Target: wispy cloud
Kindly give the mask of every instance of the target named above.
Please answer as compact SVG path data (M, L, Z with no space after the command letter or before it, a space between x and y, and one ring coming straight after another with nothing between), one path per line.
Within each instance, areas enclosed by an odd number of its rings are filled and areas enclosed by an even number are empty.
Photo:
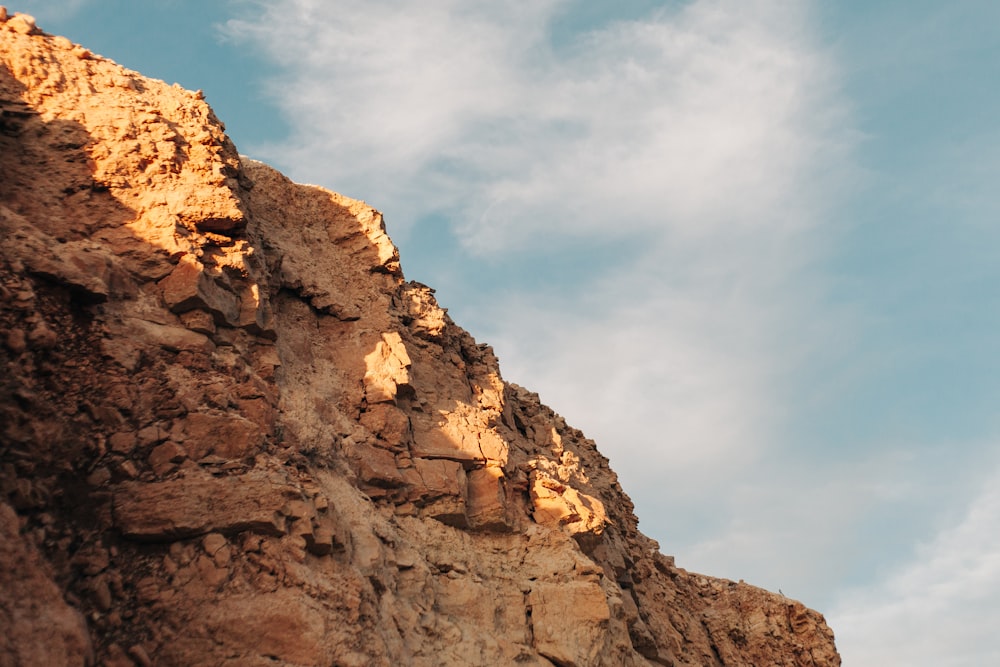
M676 14L656 13L644 21L620 22L577 36L565 44L553 43L546 28L564 2L464 3L436 0L411 9L394 2L340 2L332 5L292 0L267 4L255 21L230 21L229 34L257 42L288 67L285 78L272 82L275 96L298 130L287 144L259 148L297 173L320 174L351 194L375 199L398 224L408 224L432 210L453 214L468 248L490 253L526 242L538 233L616 235L624 229L695 236L803 223L808 217L788 208L795 190L807 186L818 155L832 148L828 130L840 109L829 104L830 70L800 37L805 28L798 3L701 1Z
M768 459L776 457L789 372L818 348L834 349L838 323L814 303L824 287L807 269L824 251L827 203L842 185L851 142L834 66L813 40L806 2L702 0L637 20L611 22L556 40L548 28L570 2L474 3L434 0L412 7L388 0L329 4L287 0L261 5L257 17L229 22L228 34L262 47L286 68L271 90L296 130L287 143L252 148L301 180L317 181L383 208L395 236L419 234L426 216L445 216L465 251L452 275L489 274L485 287L465 303L443 303L481 325L474 333L496 345L506 377L540 391L544 400L599 442L637 502L644 530L662 539L666 550L696 552L698 540L725 541L732 555L745 535L732 529L734 487L767 471ZM765 539L784 540L788 530L771 494L748 494L757 522L747 527ZM590 272L574 272L576 284L568 288L556 267L581 262L583 257L601 257ZM684 535L671 517L682 506L705 521ZM829 539L805 519L794 524L817 534L802 536L819 555Z
M932 351L915 331L969 326L969 315L926 305L927 283L936 285L950 304L966 285L953 279L974 272L993 277L985 262L954 260L935 244L914 260L910 221L933 210L949 221L975 226L995 208L989 166L995 163L996 134L967 119L939 128L940 105L899 91L919 92L930 78L968 84L944 89L935 100L979 99L984 72L943 56L970 47L967 26L986 31L987 1L904 20L891 3L874 4L835 63L811 30L817 3L780 0L698 0L633 20L592 23L586 31L565 30L573 1L478 3L431 0L415 8L387 0L320 3L286 0L265 5L253 20L230 23L230 34L262 46L287 68L272 90L297 132L283 145L254 147L301 179L316 180L381 207L396 238L429 233L428 216L444 217L461 246L436 284L459 321L496 346L506 376L541 392L542 398L597 441L635 499L643 527L683 564L777 588L815 604L832 600L837 584L864 582L868 590L845 595L829 616L848 664L973 665L997 663L990 634L999 619L986 592L998 589L998 478L971 504L967 516L912 553L913 538L947 522L965 499L970 463L990 447L967 442L940 444L955 421L915 415L905 397L916 383L930 395L941 378L926 361L950 347L935 337ZM854 164L856 139L837 77L852 57L868 114L884 112L883 136L869 135L867 171ZM884 242L874 273L823 274L825 254L840 238L842 224L861 247ZM855 179L865 181L868 203L836 223L829 207ZM953 151L931 148L966 127ZM475 275L474 295L460 287ZM910 260L907 274L888 275ZM903 232L885 230L886 217ZM997 244L975 243L982 254ZM956 244L943 230L940 243Z
M836 629L845 663L862 667L901 664L916 667L972 667L1000 663L1000 643L995 634L1000 621L1000 609L995 598L1000 586L1000 469L996 469L955 527L943 529L931 540L917 548L910 563L896 571L881 585L847 593L828 616Z

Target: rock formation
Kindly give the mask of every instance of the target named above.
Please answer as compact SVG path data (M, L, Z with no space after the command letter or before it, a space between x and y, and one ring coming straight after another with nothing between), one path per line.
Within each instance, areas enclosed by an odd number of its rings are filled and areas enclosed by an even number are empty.
M142 77L0 9L0 564L0 665L688 665L840 665L831 632L819 614L778 594L685 571L638 530L632 505L593 442L539 402L537 395L502 380L494 353L452 322L427 286L406 281L379 212L362 202L290 181L264 164L240 157L201 95Z

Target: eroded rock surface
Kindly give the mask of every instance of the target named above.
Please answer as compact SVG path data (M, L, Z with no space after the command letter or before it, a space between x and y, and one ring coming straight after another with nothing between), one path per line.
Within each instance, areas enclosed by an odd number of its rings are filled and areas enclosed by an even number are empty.
M200 95L142 77L65 40L42 33L30 18L0 12L0 590L0 665L695 665L840 665L831 632L819 614L763 589L688 573L638 531L632 505L594 444L520 387L502 381L493 352L454 324L426 286L406 281L377 210L318 187L296 185L267 166L241 157Z

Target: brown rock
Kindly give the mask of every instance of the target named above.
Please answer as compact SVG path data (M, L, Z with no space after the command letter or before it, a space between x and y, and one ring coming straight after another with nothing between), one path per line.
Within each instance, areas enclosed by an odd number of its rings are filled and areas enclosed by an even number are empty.
M137 644L130 646L126 653L141 667L152 667L154 663L146 650L142 645Z
M265 398L255 398L253 399L244 399L236 400L235 403L240 413L243 417L259 427L259 429L264 435L272 435L276 422L277 414L273 405Z
M19 534L17 515L8 505L0 502L0 563L5 564L0 570L0 623L4 629L0 636L0 664L23 665L82 666L92 661L91 641L84 618L64 601L62 592L52 580L41 557Z
M324 525L321 525L303 535L306 543L306 548L315 555L322 556L332 553L335 545L336 539L335 533Z
M180 315L180 319L184 326L193 331L207 335L215 334L216 330L214 320L211 314L202 310L190 310Z
M426 499L441 496L464 496L466 491L466 476L461 465L455 461L441 460L415 459L413 461L416 475L419 479L419 485L416 490L416 497Z
M169 436L169 429L162 424L156 423L141 429L135 434L137 442L140 446L147 447L161 442Z
M38 31L36 25L34 17L26 14L16 14L8 20L7 23L8 28L16 32L26 35L34 34Z
M8 331L5 339L5 343L9 350L16 355L25 351L26 347L26 337L24 331L20 329L13 329Z
M228 570L225 566L219 567L214 559L203 555L197 558L194 564L199 576L201 582L209 589L216 589L228 579L229 574Z
M165 325L136 318L130 318L125 321L125 337L131 337L146 344L160 347L175 352L183 350L208 353L214 349L214 345L206 336L179 326Z
M92 486L100 486L111 480L111 473L106 466L99 466L86 477L86 482Z
M102 667L134 667L135 663L131 660L124 649L116 643L112 643L106 648L106 653L102 662Z
M426 286L405 282L380 213L368 205L315 186L297 185L264 164L240 158L202 95L142 77L63 39L38 36L32 20L14 17L0 25L0 363L0 421L5 423L0 468L0 537L0 664L591 665L775 665L833 667L841 663L823 616L777 594L681 570L638 530L631 503L596 446L525 390L502 380L495 354L453 323Z
M504 485L504 475L502 469L496 466L490 466L468 472L468 492L467 511L470 527L483 530L504 531L510 530L513 526L506 500L506 491Z
M163 291L164 300L172 312L181 313L196 309L210 312L218 322L235 326L239 324L241 305L239 297L219 284L219 279L214 279L206 274L205 267L192 255L183 255L174 271L159 283Z
M449 414L432 416L419 413L411 416L414 442L411 449L414 456L431 459L440 458L462 462L466 467L470 468L485 464L486 460L479 445L479 434L470 428L466 428L463 421Z
M176 469L177 465L186 458L186 453L183 447L173 441L169 441L155 447L151 452L148 461L153 471L158 475L162 475Z
M377 343L374 351L365 357L367 369L364 378L365 395L369 404L393 401L396 397L400 385L408 385L409 381L408 369L412 363L399 334L392 332L382 334L382 340Z
M135 448L137 440L135 432L119 432L111 435L108 440L109 445L113 451L124 454L128 454Z
M360 423L371 431L391 448L396 449L403 449L411 439L410 426L410 421L406 413L389 403L377 403L369 406L361 416Z
M85 575L96 575L106 570L110 563L110 555L109 551L99 544L88 544L77 551L71 560L72 564L82 570Z
M324 610L307 597L293 590L281 589L273 593L253 596L230 597L213 608L205 621L206 629L213 639L238 655L252 653L269 657L284 664L314 665L323 663L326 651L323 646L327 628Z
M239 416L229 414L207 413L198 412L187 415L184 424L185 438L184 445L189 456L194 460L198 460L210 454L231 459L241 458L253 454L263 442L263 435L259 426Z
M604 643L610 612L605 594L597 583L582 581L560 583L534 582L528 596L535 647L540 654L558 664L573 667L597 663Z
M117 265L111 252L91 242L84 240L61 243L54 246L48 244L45 236L24 219L8 219L6 223L15 229L21 245L15 252L20 255L30 273L64 285L71 291L78 300L90 303L104 303L113 291L120 295L131 292L129 281Z
M285 531L285 520L280 511L289 499L298 497L299 492L280 476L255 471L239 476L217 478L193 472L188 476L157 483L126 482L116 487L114 495L114 518L116 526L126 537L144 540L170 540L194 536L214 531L231 534L247 530L281 536Z
M227 546L227 541L225 537L218 533L211 533L202 538L202 545L206 552L211 556L213 555L221 549Z
M344 453L346 457L352 464L360 479L369 485L377 487L398 487L403 485L404 481L397 467L395 455L387 450L361 443L345 442L344 447Z
M28 334L27 338L29 343L32 348L45 350L55 347L59 341L58 336L44 321L40 321L36 325Z
M110 610L113 601L111 591L106 577L101 576L96 578L92 581L90 586L92 593L95 606L100 610L105 612Z

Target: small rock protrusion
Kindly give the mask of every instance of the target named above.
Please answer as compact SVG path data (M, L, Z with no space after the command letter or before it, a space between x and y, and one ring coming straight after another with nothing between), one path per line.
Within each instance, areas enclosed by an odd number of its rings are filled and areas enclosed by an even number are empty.
M59 339L58 335L44 322L39 322L28 334L28 340L33 348L40 349L50 349L55 347Z
M142 645L137 644L130 647L127 652L128 656L132 658L139 667L152 667L154 664L148 653Z
M176 469L178 464L184 461L186 457L186 452L182 446L172 441L167 441L153 448L149 456L148 462L153 469L154 473L161 476L169 473Z
M26 337L24 331L18 328L14 328L9 330L5 339L5 344L7 347L13 354L18 355L24 352L26 348Z
M16 32L27 35L35 34L40 32L37 27L35 19L32 15L19 13L8 19L6 22L9 28Z

